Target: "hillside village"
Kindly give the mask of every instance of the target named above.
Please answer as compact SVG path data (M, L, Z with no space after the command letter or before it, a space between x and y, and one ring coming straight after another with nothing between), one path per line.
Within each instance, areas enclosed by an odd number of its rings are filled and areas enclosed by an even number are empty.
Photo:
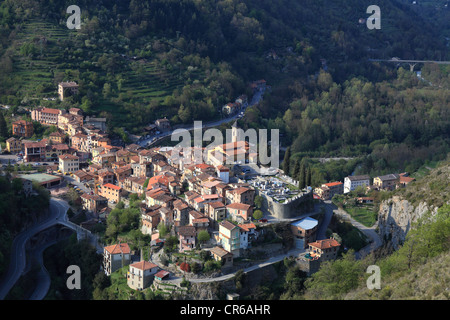
M334 238L317 238L319 221L311 217L315 214L313 201L330 201L334 196L348 193L362 187L366 190L391 190L405 185L414 180L405 173L380 176L373 179L366 175L345 177L344 182L326 183L313 190L309 187L300 191L297 182L277 170L268 175L252 172L236 160L244 154L245 164L258 167L258 155L254 147L239 138L237 123L232 126L233 141L207 149L207 162L196 163L194 156L196 147L192 147L191 159L185 155L186 150L169 147L157 147L145 148L137 144L115 145L106 132L106 119L86 116L77 107L64 110L39 107L31 111L31 119L45 126L54 126L58 129L39 141L28 140L33 134L33 122L18 119L12 123L13 135L6 142L6 152L17 156L17 160L41 169L39 173L18 174L24 182L36 181L52 191L73 189L79 196L82 210L88 218L80 224L89 231L99 224L105 225L112 210L117 207L128 207L132 199L138 199L140 216L139 230L150 237L151 243L144 244L136 250L132 250L129 244L118 239L113 243L103 245L103 270L107 276L128 265L127 284L131 289L142 290L151 287L157 290L169 279L184 277L196 268L207 276L212 271L230 273L242 267L242 261L248 261L265 251L264 258L287 253L291 249L297 250L299 265L310 274L318 270L321 261L335 260L342 245ZM290 235L286 243L271 252L271 243L262 241L269 224L287 222ZM172 129L168 119L159 119L146 130L149 136ZM247 104L247 97L241 95L236 101L222 107L225 114L236 114L240 109L239 104ZM63 101L65 94L77 94L77 85L73 82L59 84L59 98ZM175 246L178 258L169 260L160 248L167 248L166 241ZM360 203L372 203L374 198L359 197ZM251 84L256 88L266 84L264 80ZM285 207L279 214L272 203ZM143 247L151 247L151 252L145 253Z

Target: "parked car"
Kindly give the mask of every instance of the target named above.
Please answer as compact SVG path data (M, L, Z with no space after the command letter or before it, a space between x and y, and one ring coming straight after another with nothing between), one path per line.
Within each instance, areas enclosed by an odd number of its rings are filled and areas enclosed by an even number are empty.
M266 223L269 221L265 218L264 218L257 220L261 223Z

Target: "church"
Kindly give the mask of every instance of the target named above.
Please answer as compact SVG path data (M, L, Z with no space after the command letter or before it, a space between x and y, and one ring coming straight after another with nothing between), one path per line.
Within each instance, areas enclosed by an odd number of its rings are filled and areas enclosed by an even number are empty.
M236 164L253 163L257 163L257 153L252 151L252 147L256 148L256 142L254 146L245 140L245 137L242 136L243 130L238 128L236 121L232 126L231 133L231 142L226 143L218 145L208 150L208 162L215 166L224 165L230 168Z

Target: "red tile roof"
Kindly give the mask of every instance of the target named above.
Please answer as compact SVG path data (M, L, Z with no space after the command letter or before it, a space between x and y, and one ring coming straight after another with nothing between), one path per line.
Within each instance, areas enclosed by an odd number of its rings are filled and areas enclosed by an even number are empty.
M126 243L121 243L119 244L111 245L104 248L107 251L111 254L120 254L118 253L129 254L130 252L130 248L128 244Z
M179 235L182 236L196 236L196 231L195 227L191 226L180 226L178 232Z
M228 208L240 210L244 211L248 211L249 210L251 206L247 204L239 203L232 203L226 206Z
M237 188L231 191L232 192L237 194L241 194L250 190L252 189L245 187L240 187L238 188Z
M328 186L329 187L338 186L336 185L341 185L344 183L340 182L334 182L330 183L325 183L324 185Z
M46 146L46 143L44 141L40 141L38 142L28 142L24 143L24 146L27 148L42 148Z
M221 172L227 172L231 170L227 167L222 165L218 165L220 166L217 166L217 169Z
M169 183L168 178L163 175L158 175L149 179L149 184L148 182L147 190L151 190L155 184L159 183L165 185L166 187Z
M233 230L235 228L239 228L239 227L230 222L226 220L225 220L221 222L220 225L221 226L229 230Z
M218 256L222 258L228 255L233 255L232 253L227 251L220 247L215 247L211 249L211 253Z
M200 169L203 170L210 168L214 168L213 166L203 163L199 164L197 164L194 166Z
M103 186L111 189L117 190L121 190L121 187L114 185L110 183L106 183L108 184L104 184Z
M221 208L226 206L220 201L213 201L215 202L210 202L209 204L212 208L216 209L217 208Z
M157 267L159 267L155 264L151 263L147 261L141 261L130 265L130 267L133 267L142 270L148 270Z
M248 232L249 231L251 230L249 229L256 229L256 228L255 224L251 223L246 223L248 224L239 224L238 226L242 229Z
M400 177L400 183L408 183L414 181L415 179L411 177L401 176Z
M328 249L334 247L338 247L341 245L334 239L325 239L323 240L319 240L315 242L311 243L309 243L309 245L322 250L324 249Z
M60 113L60 110L56 109L48 108L44 108L40 111L43 113L58 114Z
M74 155L68 154L62 154L64 155L60 155L59 158L59 159L64 160L77 160L80 158Z
M163 278L170 274L168 271L162 270L158 272L155 275L155 277L162 279Z

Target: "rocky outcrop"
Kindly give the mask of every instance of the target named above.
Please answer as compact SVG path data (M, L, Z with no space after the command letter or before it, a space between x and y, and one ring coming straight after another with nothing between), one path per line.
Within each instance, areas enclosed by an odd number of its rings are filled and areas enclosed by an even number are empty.
M409 201L405 200L398 196L395 196L390 199L383 201L380 205L378 217L378 221L379 233L384 241L390 241L394 249L397 249L404 241L408 232L411 228L413 223L415 222L426 213L430 211L432 215L436 215L438 207L430 206L425 202L420 202L417 206L413 206Z

